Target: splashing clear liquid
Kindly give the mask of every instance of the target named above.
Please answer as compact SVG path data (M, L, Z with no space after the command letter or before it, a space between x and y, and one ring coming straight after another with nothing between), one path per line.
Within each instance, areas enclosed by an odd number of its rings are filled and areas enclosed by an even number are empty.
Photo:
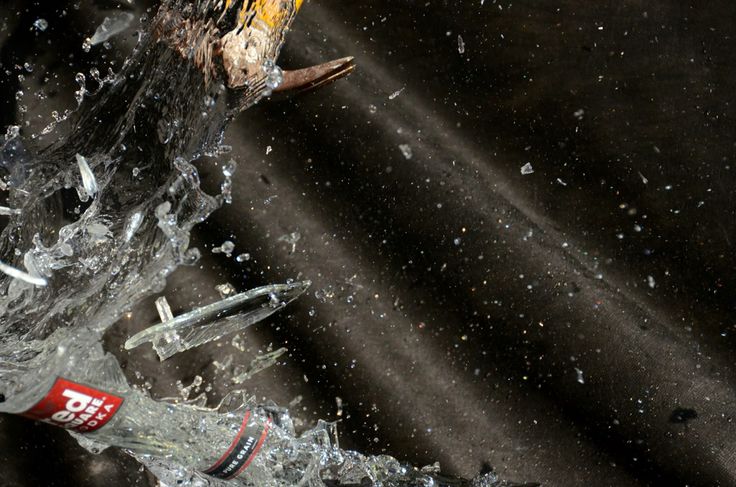
M333 425L323 422L298 437L287 410L259 403L241 393L230 394L217 409L157 401L128 385L116 359L101 347L101 334L144 298L163 290L167 277L180 265L194 265L200 253L189 246L191 230L231 197L229 184L224 186L225 195L211 196L202 191L193 161L203 155L218 156L225 127L232 117L278 86L282 75L275 62L298 1L264 0L253 2L165 1L118 76L109 76L96 93L89 93L80 79L79 106L69 135L34 155L26 151L18 130L8 131L0 152L4 188L8 188L8 223L0 235L0 261L4 266L0 284L0 412L21 414L66 428L87 448L96 453L110 446L122 447L148 467L166 486L244 485L264 487L341 485L424 486L456 485L497 486L493 474L470 481L442 480L436 471L407 468L389 456L370 457L338 448ZM130 347L150 340L163 358L242 328L269 314L304 290L302 284L265 288L245 297L238 295L171 320L131 338Z

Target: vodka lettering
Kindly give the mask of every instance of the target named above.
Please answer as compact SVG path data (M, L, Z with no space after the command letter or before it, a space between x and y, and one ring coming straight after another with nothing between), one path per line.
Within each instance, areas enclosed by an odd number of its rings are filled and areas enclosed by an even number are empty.
M23 416L55 425L82 433L97 430L108 422L118 410L124 401L121 397L81 384L58 377L51 389L45 397L29 410L22 414Z

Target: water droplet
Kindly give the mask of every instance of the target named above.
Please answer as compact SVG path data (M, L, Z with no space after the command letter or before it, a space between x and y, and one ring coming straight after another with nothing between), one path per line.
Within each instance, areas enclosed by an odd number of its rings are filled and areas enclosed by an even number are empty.
M226 254L226 256L230 257L232 253L235 248L235 244L231 241L227 240L221 246L212 248L212 253L217 254L222 253Z
M244 253L237 256L236 259L237 262L243 262L248 261L251 259L251 255L248 253Z
M581 369L577 368L575 368L576 373L577 377L577 382L581 384L585 384L585 382L583 372Z
M401 95L401 94L405 89L406 88L402 88L398 90L389 95L389 100L393 100L399 96Z
M399 147L404 157L408 160L412 159L413 155L413 152L411 146L407 144L403 144L399 145Z
M48 24L47 20L43 19L44 18L40 18L33 22L34 29L35 28L39 31L44 31L48 28L49 24Z

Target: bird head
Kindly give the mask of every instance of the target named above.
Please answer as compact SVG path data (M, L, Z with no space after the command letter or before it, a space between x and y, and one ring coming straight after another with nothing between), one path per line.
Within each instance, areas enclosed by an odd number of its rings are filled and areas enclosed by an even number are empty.
M248 100L274 91L292 93L313 89L348 75L354 69L353 58L348 57L293 71L282 71L276 63L287 33L297 13L302 6L303 0L170 0L161 7L154 31L160 40L164 40L180 52L183 57L193 60L195 64L205 75L206 80L222 79L227 87L234 91L243 93Z

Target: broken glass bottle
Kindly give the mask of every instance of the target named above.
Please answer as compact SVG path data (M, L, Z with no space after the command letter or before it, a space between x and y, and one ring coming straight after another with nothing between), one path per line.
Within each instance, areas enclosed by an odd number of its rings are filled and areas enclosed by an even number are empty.
M220 200L202 191L193 161L201 155L218 156L225 126L233 116L276 88L283 76L275 62L285 34L301 0L212 1L167 0L140 35L140 44L119 73L109 76L94 96L80 89L82 104L69 134L32 157L25 153L19 131L10 131L4 143L2 165L7 173L9 222L0 236L0 269L6 274L0 282L0 406L0 412L19 414L64 427L93 452L112 446L126 449L168 485L217 485L225 481L262 487L301 485L461 485L440 479L436 472L405 467L389 456L369 457L339 449L326 423L297 437L287 411L240 396L214 410L189 405L158 402L127 384L116 359L101 348L101 334L142 299L162 290L166 279L179 265L194 264L199 252L189 247L190 230L218 207ZM487 474L471 485L493 486L496 477Z

